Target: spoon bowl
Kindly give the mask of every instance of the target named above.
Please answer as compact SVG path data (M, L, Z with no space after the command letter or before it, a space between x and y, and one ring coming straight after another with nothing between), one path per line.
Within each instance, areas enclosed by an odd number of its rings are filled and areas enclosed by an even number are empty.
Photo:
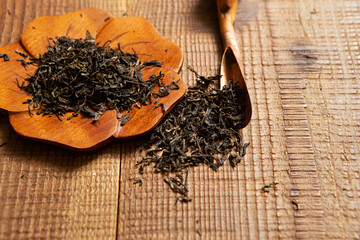
M241 71L239 64L231 47L227 47L223 55L221 65L221 74L222 76L220 80L220 86L222 89L224 85L228 85L231 78L243 91L245 104L244 102L244 117L243 121L244 127L250 122L252 113L252 110L250 98L245 82L244 78Z

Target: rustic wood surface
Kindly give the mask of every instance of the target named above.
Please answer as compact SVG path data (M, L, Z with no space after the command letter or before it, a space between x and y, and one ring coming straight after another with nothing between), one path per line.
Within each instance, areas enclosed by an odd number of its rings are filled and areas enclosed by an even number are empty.
M143 176L143 186L133 185L134 179L140 178L135 163L141 158L138 146L143 139L123 142L115 142L95 151L78 153L25 139L15 134L5 116L0 117L0 239L360 239L360 102L359 63L360 5L358 0L244 0L239 2L235 24L245 77L253 105L252 121L243 131L245 140L250 142L247 154L239 166L233 169L227 165L214 172L207 167L198 167L191 170L188 181L192 202L185 204L175 203L175 196L164 183L160 175L147 170ZM146 17L161 34L179 45L184 52L184 66L180 75L189 86L194 83L194 75L185 67L190 64L203 75L218 74L222 49L216 13L215 1L197 0L103 0L60 1L56 0L0 0L0 47L19 40L22 31L27 23L39 16L63 14L89 7L99 8L117 17L124 15ZM278 183L264 192L261 188L272 183Z

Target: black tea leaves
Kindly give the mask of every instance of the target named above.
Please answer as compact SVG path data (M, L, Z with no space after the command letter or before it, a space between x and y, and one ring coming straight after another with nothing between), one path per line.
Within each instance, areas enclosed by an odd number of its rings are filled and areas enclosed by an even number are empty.
M233 168L240 162L246 152L246 148L249 144L243 142L242 136L239 130L245 126L243 121L244 115L243 111L244 107L244 92L240 87L232 82L221 90L212 88L208 91L204 90L212 81L219 80L221 76L204 77L199 75L193 69L189 69L196 74L198 86L190 87L184 98L171 110L165 118L150 134L149 141L143 145L143 159L138 162L140 172L143 172L144 167L152 165L155 172L161 173L165 175L164 180L172 191L180 195L177 199L183 202L189 202L187 183L180 176L185 173L188 174L189 168L203 164L208 166L216 172L227 160ZM169 177L174 173L178 177Z
M165 85L161 82L164 76L161 72L157 75L151 75L145 82L142 75L142 68L161 67L160 63L155 60L141 62L136 52L126 53L122 51L119 43L117 50L105 46L108 42L100 46L91 36L88 31L85 39L70 39L66 37L58 37L52 46L47 46L47 52L37 58L30 58L30 61L19 60L25 68L29 63L37 66L35 73L24 81L19 87L33 96L24 103L29 104L29 112L32 116L31 107L39 109L36 114L47 115L56 115L59 119L67 113L72 111L72 118L82 113L91 118L96 122L105 111L115 109L118 113L122 111L130 112L134 106L140 107L152 103L153 98L163 97L169 94L170 85ZM126 124L131 118L124 116L120 125ZM152 92L156 86L160 88L158 92ZM18 52L22 57L28 57L24 53Z

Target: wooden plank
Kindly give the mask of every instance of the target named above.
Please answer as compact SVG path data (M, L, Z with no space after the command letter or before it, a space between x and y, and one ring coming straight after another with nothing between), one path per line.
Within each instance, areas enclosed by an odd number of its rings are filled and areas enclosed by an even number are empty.
M286 12L297 7L297 3L290 4L289 2L283 5L275 1L271 1L266 4L267 9L274 8L279 11L268 11L269 20L274 23L270 28L272 38L281 38L281 41L273 42L273 49L276 66L282 65L287 67L277 68L278 74L282 81L279 81L280 93L282 96L281 101L284 111L284 120L286 136L297 136L298 143L292 138L285 137L286 146L286 150L289 155L290 165L292 155L307 155L308 157L304 164L308 165L309 160L313 162L310 169L302 168L300 163L302 159L297 160L297 167L295 172L293 167L290 167L291 188L297 188L299 193L292 196L292 203L296 205L295 220L295 238L300 239L315 235L317 239L325 239L325 229L323 215L323 207L321 202L320 189L318 189L319 183L314 155L314 150L309 138L301 136L311 136L309 125L305 112L306 104L302 91L302 77L299 78L299 74L292 75L292 72L302 68L306 71L308 66L314 64L314 59L296 55L292 52L299 48L298 46L305 48L308 52L302 54L309 54L315 47L311 45L302 31L295 31L301 23L297 21L295 14L291 15L285 14L280 16L277 12ZM279 31L279 24L284 21L288 22L281 27L282 31ZM316 212L304 212L309 208L319 210ZM288 115L292 111L297 111L297 115L292 114ZM297 39L302 39L301 45ZM278 49L288 49L286 52ZM304 142L311 144L304 145ZM292 83L295 87L290 87ZM291 106L291 110L287 109ZM301 191L299 186L302 186Z
M0 143L8 143L0 148L0 239L115 239L116 231L120 166L120 144L116 143L96 151L85 153L76 153L55 147L21 138L12 131L6 116L0 116ZM0 21L0 46L19 40L21 31L27 23L36 17L46 15L64 14L86 7L93 7L104 8L114 14L126 11L124 1L118 4L109 1L105 3L94 1L24 1L6 0L1 2L1 13L3 17Z
M316 9L316 13L312 14L308 11L301 11L299 18L303 19L303 32L307 34L312 45L320 47L316 50L319 54L317 63L319 70L317 74L308 74L307 86L304 90L304 96L309 105L306 110L312 135L318 171L320 177L321 197L324 206L325 228L328 239L344 238L355 239L360 237L360 226L359 222L360 206L359 190L358 185L360 157L360 138L356 136L360 129L358 120L359 112L359 105L350 92L359 91L359 77L353 78L353 73L359 70L359 62L355 60L360 53L352 47L358 45L359 40L356 36L359 27L358 12L353 1L317 1L313 3L307 2L308 9ZM329 8L323 9L321 4L329 4ZM342 131L352 133L343 136Z
M247 155L241 165L234 169L226 165L216 173L205 167L198 167L190 172L189 181L190 196L194 199L187 205L175 204L175 197L164 184L160 175L147 172L142 178L148 180L140 187L132 185L132 179L140 177L133 165L135 161L141 159L141 155L134 150L129 152L124 149L122 159L131 159L122 162L121 175L121 182L118 233L118 239L198 239L273 239L282 236L293 236L294 230L294 216L286 213L293 210L290 199L282 196L287 194L286 183L290 181L284 170L277 171L273 169L280 169L287 164L284 145L276 143L277 138L284 138L284 132L275 132L278 128L278 120L276 116L270 116L268 105L274 102L275 94L271 94L272 84L276 83L276 76L272 75L265 81L261 81L262 69L257 63L253 63L250 59L259 59L264 52L256 46L250 46L249 44L261 44L262 36L258 28L260 24L255 18L251 18L251 25L257 29L248 29L246 24L242 25L239 34L239 41L243 46L243 55L251 57L242 59L251 65L245 65L245 73L253 99L254 107L254 120L244 131L245 140L251 142ZM185 59L184 67L188 64L192 65L202 74L217 74L222 51L218 32L214 6L214 2L208 1L168 1L164 0L159 2L138 1L128 12L134 15L141 14L149 19L162 34L179 44L184 51ZM274 182L282 182L271 194L266 194L260 190L265 185ZM185 67L181 75L188 84L193 84L194 77ZM201 51L207 46L212 46L213 51ZM259 138L264 131L274 133L271 137L267 134ZM153 5L157 6L159 14L153 14ZM281 112L281 105L277 105L277 109ZM255 3L247 3L249 8ZM201 238L196 231L201 230ZM181 25L176 19L182 19ZM261 16L265 14L262 8ZM272 148L277 150L274 154ZM264 116L260 121L259 116Z

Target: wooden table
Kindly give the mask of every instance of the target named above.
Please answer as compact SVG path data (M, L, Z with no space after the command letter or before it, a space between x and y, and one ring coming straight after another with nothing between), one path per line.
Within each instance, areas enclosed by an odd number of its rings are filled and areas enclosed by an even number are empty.
M235 23L245 76L253 103L253 120L243 131L245 140L250 142L247 154L240 164L234 169L227 165L215 172L204 166L191 169L188 181L192 202L185 204L175 203L175 196L164 183L160 174L155 174L148 170L142 177L144 181L142 186L132 184L139 175L135 164L141 157L138 147L140 140L113 143L95 151L78 153L19 137L12 131L7 116L0 116L0 217L0 239L295 239L360 239L360 63L359 45L360 27L360 3L355 0L244 0L239 2L237 19ZM193 85L195 77L187 68L189 64L205 76L218 74L222 50L218 28L214 1L198 0L109 0L105 1L85 0L80 1L32 0L0 0L0 46L19 40L23 28L32 19L45 15L58 15L89 7L100 8L120 18L125 12L130 16L146 17L160 33L180 46L184 54L184 65L181 76L188 85ZM261 189L270 183L278 183L266 192Z

